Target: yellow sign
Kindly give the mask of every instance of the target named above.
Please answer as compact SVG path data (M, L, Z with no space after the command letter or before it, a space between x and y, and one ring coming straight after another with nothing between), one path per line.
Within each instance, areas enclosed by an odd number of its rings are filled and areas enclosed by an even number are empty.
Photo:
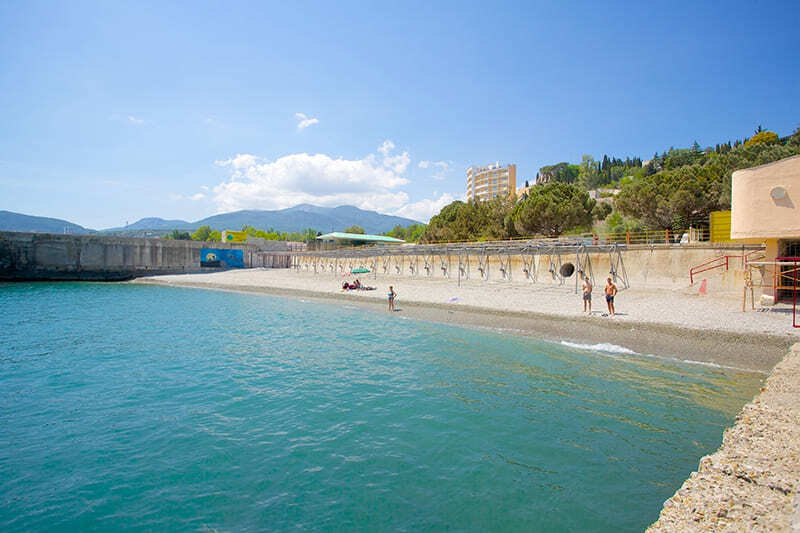
M717 211L710 213L710 242L731 242L731 211Z
M229 231L227 230L222 232L222 238L223 242L230 243L243 243L247 241L248 236L246 232L240 231Z

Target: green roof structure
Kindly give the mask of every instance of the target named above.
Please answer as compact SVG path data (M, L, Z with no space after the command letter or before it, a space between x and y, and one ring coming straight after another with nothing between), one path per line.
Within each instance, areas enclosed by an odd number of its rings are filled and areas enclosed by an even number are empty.
M400 239L381 235L358 234L338 232L334 232L315 237L318 240L351 241L358 241L368 243L399 244L405 243L405 241Z

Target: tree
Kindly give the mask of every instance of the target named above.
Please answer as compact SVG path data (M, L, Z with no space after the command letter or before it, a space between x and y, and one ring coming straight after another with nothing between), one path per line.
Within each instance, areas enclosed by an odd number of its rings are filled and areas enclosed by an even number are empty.
M455 201L443 208L438 215L433 216L420 238L420 242L460 241L493 238L502 238L502 236L493 236L492 231L496 229L496 223L492 223L489 216L490 202L473 201L469 202Z
M622 185L620 194L615 198L615 208L624 214L639 219L648 227L654 229L686 229L674 227L692 220L706 220L710 211L730 209L731 177L733 171L772 162L800 153L800 147L788 143L784 144L768 144L758 143L747 146L735 145L729 152L713 157L704 157L702 161L672 169L666 169Z
M515 205L511 216L515 230L522 235L541 234L551 236L561 234L566 231L577 227L592 225L592 213L596 202L590 198L586 190L572 184L560 183L550 183L542 187L533 189L529 197Z
M605 220L612 211L612 207L609 203L603 202L598 202L595 206L592 213L594 219L601 221Z
M344 230L344 233L361 234L365 234L365 231L363 227L356 225L354 225L349 227Z
M770 144L778 142L779 139L777 134L773 132L769 131L762 131L760 125L758 130L757 130L756 134L743 144L745 147L760 144Z
M598 187L600 183L600 173L598 169L598 165L591 155L583 154L581 162L579 166L579 173L578 182L586 188L590 189ZM606 162L608 158L604 155L604 162Z
M187 232L182 232L176 229L171 232L161 237L168 240L191 240L191 235Z
M404 240L408 242L417 242L427 226L424 224L412 224L407 227L404 227L400 225L397 225L389 232L385 235Z
M210 236L213 231L209 225L199 227L191 236L191 240L207 242L210 240Z
M579 174L579 165L571 165L565 161L554 165L542 167L540 170L542 180L549 182L558 182L571 183L575 182Z
M208 242L221 242L222 240L221 232L217 230L213 230L209 235L207 239Z

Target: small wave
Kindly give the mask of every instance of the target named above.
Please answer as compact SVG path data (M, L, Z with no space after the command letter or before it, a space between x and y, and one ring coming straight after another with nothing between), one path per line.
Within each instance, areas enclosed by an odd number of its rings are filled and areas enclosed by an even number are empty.
M627 348L609 343L586 344L567 342L569 341L561 341L560 344L569 347L577 349L603 352L608 353L614 353L638 355L636 352Z

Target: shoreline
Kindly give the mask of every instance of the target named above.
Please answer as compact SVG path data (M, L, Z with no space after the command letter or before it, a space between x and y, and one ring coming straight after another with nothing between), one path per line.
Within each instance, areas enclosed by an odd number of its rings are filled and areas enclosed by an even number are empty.
M722 443L717 451L700 459L698 467L675 493L664 504L657 521L650 525L646 533L665 533L719 531L762 531L779 532L800 531L800 427L797 422L800 411L800 381L800 343L796 343L774 368L758 395L741 409L733 426L725 430Z
M399 299L397 312L404 317L444 324L490 330L501 333L539 338L555 342L563 341L586 345L611 344L631 350L640 356L651 356L683 363L699 363L733 370L766 374L782 359L794 341L784 336L762 333L738 333L726 331L691 328L651 322L602 320L597 317L565 317L561 315L529 311L505 310L461 304L457 305ZM157 277L135 279L125 283L236 292L306 300L336 305L349 305L376 312L388 313L384 299L348 293L335 294L303 289L179 280L162 280Z

